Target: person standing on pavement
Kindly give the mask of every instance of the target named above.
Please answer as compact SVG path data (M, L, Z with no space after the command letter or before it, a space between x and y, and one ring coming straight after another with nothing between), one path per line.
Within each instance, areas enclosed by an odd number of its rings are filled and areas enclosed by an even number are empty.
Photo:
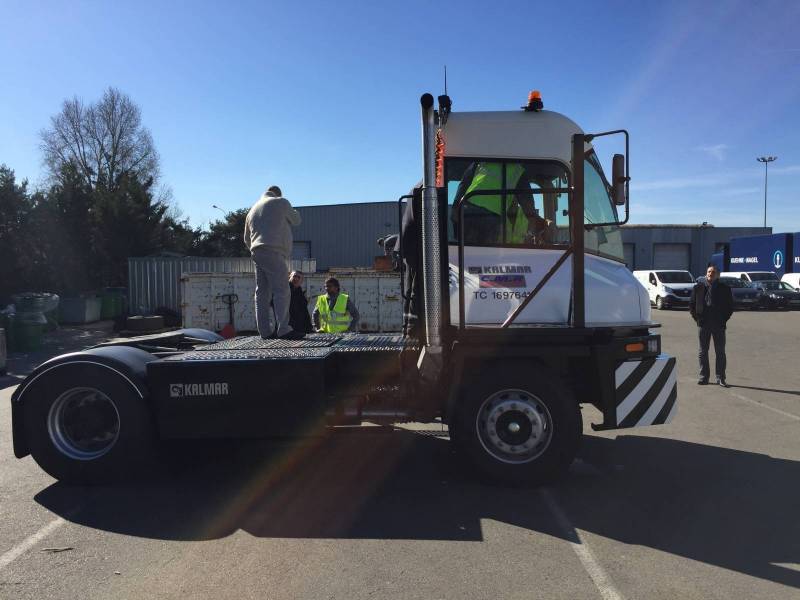
M292 271L289 278L290 292L291 296L289 314L289 323L294 331L305 333L309 333L313 332L310 314L308 311L308 300L302 286L304 278L304 274L299 271Z
M338 280L331 277L325 281L326 294L320 295L317 300L312 316L314 327L316 331L327 333L357 332L360 318L358 310L350 297L346 294L340 293L340 286Z
M698 325L700 377L697 384L706 385L709 381L710 371L708 355L711 338L714 342L716 379L717 384L723 387L729 387L726 381L726 355L725 351L726 335L726 325L733 312L733 302L731 289L719 280L719 272L715 266L710 265L707 269L705 280L697 283L693 287L689 306L691 315Z
M301 221L300 215L283 196L279 186L271 186L259 200L255 203L247 214L244 232L244 243L251 253L255 266L256 285L255 298L256 323L259 334L263 338L278 337L288 339L298 339L305 336L302 332L294 331L289 323L290 291L286 284L289 270L287 265L293 244L292 226L298 226ZM274 316L271 304L274 306Z

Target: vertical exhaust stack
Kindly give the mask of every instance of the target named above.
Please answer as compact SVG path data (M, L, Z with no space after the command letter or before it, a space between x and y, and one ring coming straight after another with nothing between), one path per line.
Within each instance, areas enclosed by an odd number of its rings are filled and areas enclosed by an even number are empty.
M435 161L435 135L434 100L431 94L426 93L421 98L423 167L422 211L421 219L424 296L424 314L426 333L426 342L418 362L418 369L423 379L434 382L442 370L442 308L441 285L442 281L441 258L440 223L436 184Z

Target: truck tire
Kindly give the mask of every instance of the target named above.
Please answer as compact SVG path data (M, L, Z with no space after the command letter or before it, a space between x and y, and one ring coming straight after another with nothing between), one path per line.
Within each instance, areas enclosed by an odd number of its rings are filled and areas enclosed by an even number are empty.
M567 470L574 459L582 436L582 421L580 408L572 393L558 376L542 368L532 367L528 363L504 366L474 378L465 385L460 404L456 409L454 442L458 445L458 451L486 478L509 485L537 485L551 481Z
M658 297L657 295L655 305L656 303L656 308L659 310L664 310L665 307L663 299L659 296Z
M123 480L141 472L142 468L150 464L155 452L156 440L153 417L146 402L126 379L110 370L96 366L75 364L56 369L26 394L24 413L25 432L32 456L46 473L63 482L74 484L92 484Z

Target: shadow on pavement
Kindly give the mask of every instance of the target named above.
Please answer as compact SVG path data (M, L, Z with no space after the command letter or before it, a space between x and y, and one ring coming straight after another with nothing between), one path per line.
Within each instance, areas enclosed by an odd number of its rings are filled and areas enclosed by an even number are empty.
M463 472L445 440L397 430L387 434L338 432L326 438L298 443L221 443L170 446L166 469L143 483L97 488L78 488L57 483L39 493L35 499L49 510L81 525L132 536L176 540L212 540L242 529L257 537L400 539L482 541L481 519L493 519L532 531L566 539L571 533L560 530L538 491L501 488L480 484ZM778 563L800 563L800 522L796 515L800 502L800 463L764 455L654 437L621 436L614 440L587 435L582 450L582 458L597 469L578 466L551 491L576 528L630 544L651 548L798 588L800 573Z
M0 390L6 389L6 388L18 385L22 382L24 378L19 376L11 375L0 375Z
M740 385L734 385L732 384L728 387L732 388L736 388L753 390L769 392L786 394L800 396L800 391L792 390L785 390L769 388L759 387Z

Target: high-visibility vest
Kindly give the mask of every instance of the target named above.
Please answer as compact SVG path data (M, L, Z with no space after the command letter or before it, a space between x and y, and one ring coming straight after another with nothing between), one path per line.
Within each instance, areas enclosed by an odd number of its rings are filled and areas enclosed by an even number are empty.
M478 190L504 189L502 182L502 163L486 162L488 163L479 163L473 176L472 181L465 194ZM507 200L506 231L506 242L520 244L525 242L528 231L528 219L520 207L513 219L508 213L508 206L513 200ZM500 195L475 195L468 199L469 204L483 208L496 215L502 217L502 199ZM513 163L507 163L506 170L506 184L505 189L516 189L520 179L525 171L521 165ZM503 242L499 238L497 242Z
M340 293L334 305L333 310L330 309L327 295L323 294L318 297L316 305L320 318L320 331L328 333L337 333L347 331L350 325L351 317L347 311L348 295Z

